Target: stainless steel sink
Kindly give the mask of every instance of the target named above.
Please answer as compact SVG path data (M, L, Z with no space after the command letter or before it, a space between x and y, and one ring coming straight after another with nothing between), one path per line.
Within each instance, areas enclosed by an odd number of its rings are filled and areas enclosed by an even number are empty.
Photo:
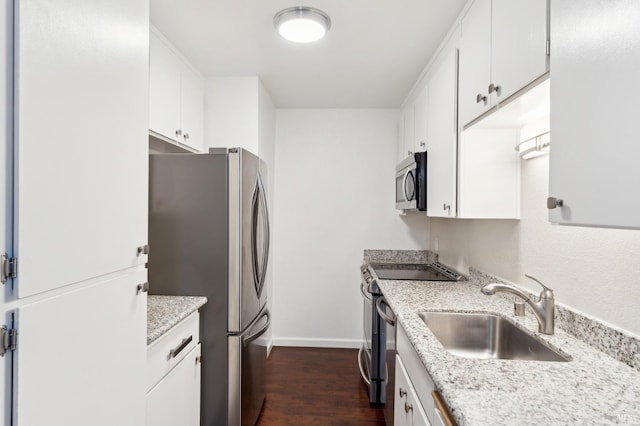
M427 312L418 314L448 352L464 358L487 359L531 360L564 362L572 360L548 346L540 340L526 333L510 321L498 315L477 313L431 312Z

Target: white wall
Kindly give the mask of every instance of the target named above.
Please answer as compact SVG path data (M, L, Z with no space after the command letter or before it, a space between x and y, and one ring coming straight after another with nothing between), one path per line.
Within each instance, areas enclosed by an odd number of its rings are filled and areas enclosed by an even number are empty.
M440 260L444 263L462 270L470 265L508 280L519 283L537 292L537 285L524 278L523 273L530 273L555 290L557 300L575 309L631 332L640 335L640 310L637 303L640 298L640 231L573 227L551 225L547 220L546 200L548 192L548 156L521 162L521 221L433 219L431 223L431 247L435 249L435 242L437 238Z
M400 113L396 109L363 110L283 109L276 112L276 148L274 249L273 332L275 345L358 347L363 338L362 301L359 291L359 270L364 248L426 249L428 240L428 222L425 215L417 213L402 217L396 212L394 203L395 165L397 130Z
M232 147L241 146L258 155L258 116L259 88L260 82L258 76L249 76L247 77L210 77L206 79L205 90L204 135L204 145L206 151L210 147Z

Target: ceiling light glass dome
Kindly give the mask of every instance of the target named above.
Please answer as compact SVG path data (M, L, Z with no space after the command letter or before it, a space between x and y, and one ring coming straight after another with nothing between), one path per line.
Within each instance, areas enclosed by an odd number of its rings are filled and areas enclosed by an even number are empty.
M298 6L285 9L277 13L274 17L274 25L282 37L290 41L298 43L309 43L322 39L331 26L331 21L328 15L321 10L309 7Z

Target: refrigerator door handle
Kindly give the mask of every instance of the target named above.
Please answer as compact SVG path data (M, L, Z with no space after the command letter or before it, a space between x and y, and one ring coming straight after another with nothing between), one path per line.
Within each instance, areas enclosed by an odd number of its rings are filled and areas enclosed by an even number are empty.
M264 318L266 317L267 320L264 326L260 328L257 332L244 336L242 339L243 346L246 346L264 334L270 326L270 313L267 308L262 316L256 320L254 324L256 324Z
M251 260L254 282L255 287L258 294L260 293L260 278L258 260L257 232L258 222L258 213L259 195L260 189L258 180L254 189L252 197L251 212Z
M266 275L269 257L270 235L270 226L266 194L261 176L258 174L258 185L261 198L260 201L262 209L264 234L263 242L262 265L262 270L260 273L259 289L258 294L260 295L264 286Z

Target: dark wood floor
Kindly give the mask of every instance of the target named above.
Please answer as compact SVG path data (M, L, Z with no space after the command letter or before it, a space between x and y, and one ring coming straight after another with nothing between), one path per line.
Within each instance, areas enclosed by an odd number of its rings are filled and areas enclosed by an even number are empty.
M257 423L258 426L304 425L334 425L338 426L357 425L385 425L382 409L371 407L368 401L367 392L359 373L357 362L357 350L348 349L274 347L268 360L267 371L267 393L263 410Z

